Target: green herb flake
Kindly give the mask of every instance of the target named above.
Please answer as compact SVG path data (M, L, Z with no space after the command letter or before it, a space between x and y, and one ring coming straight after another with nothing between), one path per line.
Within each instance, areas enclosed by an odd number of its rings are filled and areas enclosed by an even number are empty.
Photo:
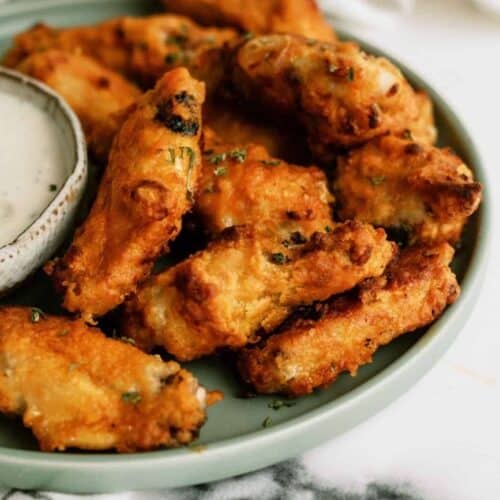
M165 60L166 64L170 65L174 64L178 61L180 57L179 53L170 53L165 56Z
M49 186L49 190L50 192L54 192L56 191L58 187L57 184L50 184Z
M204 150L203 153L204 156L209 156L213 154L214 152L214 150L212 149L206 149L208 150Z
M226 160L227 156L227 154L225 153L218 153L216 154L212 154L209 159L209 162L213 164L217 165L221 163Z
M215 176L219 177L220 176L225 176L227 173L227 168L222 166L214 169L214 172Z
M262 423L262 427L265 428L267 428L271 426L272 424L272 420L270 416L266 417Z
M350 82L354 81L355 77L355 71L353 67L350 67L347 73L347 78Z
M196 453L202 453L206 451L207 450L207 446L202 444L190 444L188 447L189 450Z
M242 39L245 41L247 41L251 39L255 36L253 32L249 31L247 32L246 32L242 35Z
M281 160L273 159L271 160L261 160L261 163L267 166L278 166L281 164Z
M331 226L326 226L325 228L325 232L327 233L331 233L333 230Z
M169 160L171 164L174 164L176 159L176 153L174 148L168 148Z
M244 162L247 156L247 152L246 149L234 149L236 150L232 150L229 154L230 158L240 163Z
M64 329L60 331L57 334L58 337L62 337L67 336L70 332L70 330L68 329Z
M413 136L411 130L407 129L403 132L403 138L407 140L413 141Z
M41 319L45 317L45 313L40 309L32 306L30 314L30 318L31 322L36 323L38 323L40 320Z
M204 193L214 193L215 191L215 187L214 185L210 185L208 186L204 189Z
M285 264L288 260L286 256L283 253L279 252L277 253L272 253L271 256L271 261L276 264L281 265Z
M370 178L370 182L371 182L373 186L377 186L385 182L386 178L385 176L373 176L371 177Z
M122 393L121 397L123 401L127 403L136 405L137 404L142 400L142 398L139 392L135 391L130 391L128 392Z
M277 400L274 400L268 404L268 408L272 409L276 411L284 407L289 408L287 407L292 407L297 404L295 403L297 402L275 399Z
M168 45L172 45L181 46L186 43L187 39L186 35L184 34L180 34L178 35L170 35L166 38L165 43Z

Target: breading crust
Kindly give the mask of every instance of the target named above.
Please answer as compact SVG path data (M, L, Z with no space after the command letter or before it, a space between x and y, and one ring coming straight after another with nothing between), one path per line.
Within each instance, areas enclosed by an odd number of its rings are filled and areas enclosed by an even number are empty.
M249 228L230 229L206 249L151 279L126 306L123 322L124 334L135 339L140 346L148 350L159 344L178 359L187 360L210 354L223 347L237 348L256 340L261 331L271 331L296 307L326 298L351 288L367 277L380 275L397 250L395 245L387 241L383 230L376 230L369 226L353 222L339 225L330 233L315 233L308 243L291 247L273 239L259 237Z
M77 230L71 247L62 259L49 263L46 268L64 294L64 307L71 312L79 312L87 319L102 315L119 305L127 296L136 290L137 284L147 278L156 258L167 249L169 242L176 238L181 228L182 216L191 209L201 167L199 140L201 125L201 108L204 98L204 85L190 77L187 69L179 68L166 74L157 84L155 88L144 95L115 138L108 165L101 182L96 200L84 224Z
M459 297L459 286L449 266L453 256L453 249L446 242L432 246L420 246L405 250L390 265L384 275L364 282L356 293L332 298L329 302L318 305L308 312L314 319L298 318L286 324L274 334L263 340L259 345L243 350L239 356L238 367L243 379L261 393L283 393L292 396L299 396L330 384L345 370L355 375L359 367L370 362L376 350L401 335L427 325L439 317L445 308Z
M126 342L107 338L97 329L88 327L83 321L45 315L37 310L23 307L2 307L0 311L0 412L8 414L22 416L24 424L32 430L44 451L62 451L69 448L96 450L116 449L119 453L153 449L162 446L173 447L187 444L196 438L206 418L207 393L192 375L174 362L163 362L159 357L146 355Z

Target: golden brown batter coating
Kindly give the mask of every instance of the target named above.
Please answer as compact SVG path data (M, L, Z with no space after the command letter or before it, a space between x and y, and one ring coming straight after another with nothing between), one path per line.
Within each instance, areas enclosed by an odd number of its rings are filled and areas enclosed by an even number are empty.
M243 379L261 393L283 393L293 396L298 396L312 392L315 388L327 386L346 370L354 376L360 366L370 362L376 350L401 335L427 325L439 317L447 306L458 298L459 287L454 275L448 266L453 256L453 250L446 242L433 246L415 247L405 250L391 264L384 275L364 282L355 296L335 297L328 302L317 307L313 314L314 319L297 319L263 341L260 345L246 349L240 355L238 365Z
M357 45L350 43L329 44L316 42L292 35L267 35L244 41L236 48L233 57L233 79L236 89L252 101L289 115L301 121L307 127L310 147L322 154L322 149L331 147L335 148L352 147L389 131L401 131L412 128L412 124L420 118L419 99L399 70L386 59L365 54Z
M203 115L204 129L209 128L215 132L219 137L227 143L236 146L244 144L255 144L263 146L271 156L302 165L308 165L313 161L308 147L303 128L296 123L283 122L275 123L267 115L249 107L245 107L242 103L235 104L229 101L217 100L210 100L204 104Z
M262 235L275 236L283 240L289 239L292 233L295 239L302 239L333 225L330 203L334 200L329 192L326 176L321 170L315 167L304 167L288 164L269 155L264 147L253 144L242 146L233 146L222 141L205 127L204 132L205 151L203 155L202 175L194 209L202 221L206 230L213 235L231 226L250 225Z
M339 206L338 215L345 220L354 219L388 228L403 229L409 233L410 242L458 241L467 219L477 208L481 200L482 185L474 181L472 172L451 150L419 145L411 141L388 136L373 141L339 159L334 187Z
M333 41L337 39L333 29L323 17L317 5L315 0L177 0L162 0L168 10L189 16L203 24L210 25L233 26L245 31L260 34L286 32L324 41Z
M137 87L119 74L103 66L92 58L79 54L54 49L34 53L22 61L16 69L43 82L55 90L64 97L81 121L87 140L88 146L94 157L102 163L106 163L113 139L123 122L126 116L125 110L134 103L140 97L141 93Z
M174 15L157 15L143 18L127 17L115 18L96 25L59 29L39 24L16 37L13 46L6 55L3 62L6 66L15 67L25 58L34 52L50 49L57 49L84 54L97 60L109 68L137 81L149 87L168 70L178 66L197 66L193 62L204 52L220 45L235 36L236 32L230 29L202 28L186 17Z
M260 330L269 331L276 327L295 307L318 300L324 300L334 294L350 289L365 278L380 275L396 251L395 245L387 241L383 230L376 230L369 226L353 222L339 225L330 233L316 233L307 244L295 246L283 245L273 239L258 238L249 228L231 229L224 238L210 244L208 248L151 279L127 305L123 324L125 335L135 339L140 346L148 350L159 344L180 360L189 360L212 353L222 347L237 348L255 340Z
M64 307L69 311L82 313L87 320L104 314L123 302L127 295L135 291L138 283L148 277L154 261L180 232L182 216L191 209L193 193L196 189L201 168L199 141L201 125L201 108L204 98L204 85L192 78L186 69L178 68L166 74L157 84L154 90L147 92L139 101L135 109L128 117L115 139L110 155L110 160L101 182L96 200L84 224L77 231L70 249L62 259L49 264L46 268L64 294Z
M412 136L412 139L422 144L430 145L434 145L436 142L438 134L434 119L434 108L433 103L428 94L423 91L417 91L416 95L419 112L417 119L411 124L409 129L404 131L401 135L404 137Z
M45 315L36 309L17 307L0 307L0 411L5 414L22 416L24 424L32 430L44 451L62 451L68 448L95 450L115 449L120 452L148 450L162 446L173 447L187 444L197 437L199 429L205 421L205 410L210 398L194 377L175 362L163 362L159 357L146 355L126 342L106 338L99 330L86 326L83 321Z

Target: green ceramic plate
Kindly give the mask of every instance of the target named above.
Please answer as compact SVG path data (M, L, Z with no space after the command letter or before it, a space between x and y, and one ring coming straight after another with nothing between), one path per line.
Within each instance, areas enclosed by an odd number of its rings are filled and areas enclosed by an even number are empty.
M239 399L241 388L232 372L215 359L193 363L189 366L207 387L222 389L226 399L209 411L209 419L200 436L199 447L127 455L75 453L51 454L39 452L30 433L16 421L0 419L0 484L10 487L28 489L32 488L84 493L180 486L216 480L261 468L298 454L347 430L375 413L406 391L438 360L457 335L471 313L485 270L490 228L488 191L480 211L471 221L455 263L455 267L463 285L463 293L458 303L452 307L427 331L407 335L379 351L371 364L361 369L357 377L343 376L330 388L299 400L295 406L274 411L267 407L272 398ZM96 22L112 16L127 14L142 15L154 12L159 1L135 0L53 0L19 1L0 7L0 53L9 45L12 35L40 20L56 25L71 25ZM475 170L477 177L486 184L485 172L471 139L445 101L414 73L400 64L407 76L415 85L428 91L434 99L442 143L452 146ZM44 304L46 285L38 276L8 300L37 305ZM269 415L274 425L263 430L262 423ZM374 48L363 44L370 52L381 53Z

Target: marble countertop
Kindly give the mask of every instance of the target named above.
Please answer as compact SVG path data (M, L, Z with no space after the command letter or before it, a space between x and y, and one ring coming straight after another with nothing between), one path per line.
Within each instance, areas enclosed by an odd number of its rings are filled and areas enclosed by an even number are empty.
M353 430L293 460L256 473L210 485L176 490L106 495L106 499L133 500L138 499L193 500L294 499L371 500L498 500L500 495L500 327L496 313L500 306L500 266L496 260L500 247L499 231L496 226L489 272L477 306L455 344L422 381L398 401ZM353 33L383 48L414 68L446 97L461 117L478 144L489 174L489 188L494 204L494 217L500 221L500 153L500 22L476 11L467 0L418 0L415 12L389 27L348 26ZM66 499L68 495L4 491L3 500L18 500L22 497Z

